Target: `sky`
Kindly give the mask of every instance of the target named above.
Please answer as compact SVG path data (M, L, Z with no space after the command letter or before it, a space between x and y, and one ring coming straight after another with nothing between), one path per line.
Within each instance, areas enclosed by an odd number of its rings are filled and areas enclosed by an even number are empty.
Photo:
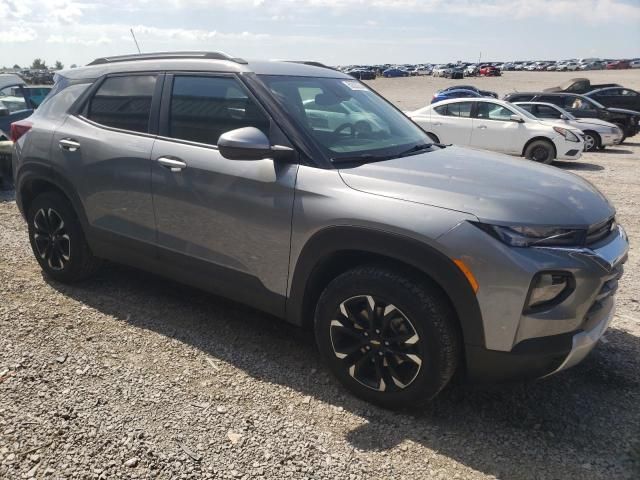
M100 56L136 53L136 48L130 33L132 27L143 52L181 50L221 51L244 58L314 60L333 65L389 63L435 63L453 61L477 61L480 57L486 61L539 60L592 57L609 58L640 58L640 0L133 0L128 2L120 0L0 0L0 66L29 65L36 56L52 65L57 59L67 66L72 64L83 65Z

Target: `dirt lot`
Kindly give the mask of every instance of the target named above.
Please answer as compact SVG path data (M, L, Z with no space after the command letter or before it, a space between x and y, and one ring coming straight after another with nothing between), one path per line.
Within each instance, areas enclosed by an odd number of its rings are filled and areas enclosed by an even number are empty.
M627 144L557 166L582 175L603 190L618 207L620 221L627 229L633 243L618 297L618 313L604 340L583 364L547 380L493 387L451 386L430 407L418 412L390 413L350 397L321 366L310 335L259 313L203 293L125 267L109 266L90 282L70 288L44 279L28 247L26 229L9 191L0 196L0 478L281 478L338 479L401 478L479 479L638 478L640 471L640 258L636 239L640 237L640 140L634 138ZM412 78L374 81L375 88L406 109L422 106L436 87L453 82L439 79ZM507 73L503 78L474 80L475 84L504 93L514 88L521 90L550 86L569 75L554 73ZM616 81L640 89L640 72L595 72L588 77Z

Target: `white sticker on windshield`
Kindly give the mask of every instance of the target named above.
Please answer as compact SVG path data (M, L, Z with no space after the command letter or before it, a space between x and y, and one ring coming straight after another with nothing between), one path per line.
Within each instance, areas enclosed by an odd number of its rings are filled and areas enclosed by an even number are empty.
M363 84L354 80L349 80L341 82L352 90L366 91L370 90Z

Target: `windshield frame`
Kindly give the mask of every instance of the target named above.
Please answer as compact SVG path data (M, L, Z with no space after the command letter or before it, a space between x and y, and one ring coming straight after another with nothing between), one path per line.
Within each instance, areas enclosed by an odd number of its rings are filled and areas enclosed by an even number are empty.
M263 93L269 96L270 103L275 104L280 112L286 117L287 123L295 128L297 136L303 136L307 143L313 144L314 155L320 154L322 158L322 165L329 165L335 169L344 168L345 163L339 161L341 157L351 157L362 155L362 160L354 163L367 163L389 159L398 158L410 148L427 144L431 145L433 142L423 129L409 118L401 110L371 87L349 76L334 76L320 77L296 75L283 75L257 74L253 76L259 84ZM309 129L303 127L298 120L292 116L286 105L281 102L271 90L268 81L270 77L276 78L289 79L311 80L315 79L341 82L346 81L359 83L380 101L393 109L403 121L407 122L416 133L416 141L384 148L341 152L333 152L321 143L312 133ZM317 160L312 159L310 163L317 164Z

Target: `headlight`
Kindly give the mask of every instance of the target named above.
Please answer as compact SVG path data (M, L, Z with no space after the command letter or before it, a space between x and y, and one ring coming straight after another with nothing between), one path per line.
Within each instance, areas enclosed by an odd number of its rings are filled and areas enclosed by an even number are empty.
M518 226L498 226L472 222L474 225L488 233L509 246L516 247L547 246L576 246L581 245L584 241L586 231L582 229L574 229L558 227Z
M553 127L554 130L561 135L568 141L573 142L578 142L580 141L578 137L572 132L564 128L560 127Z

